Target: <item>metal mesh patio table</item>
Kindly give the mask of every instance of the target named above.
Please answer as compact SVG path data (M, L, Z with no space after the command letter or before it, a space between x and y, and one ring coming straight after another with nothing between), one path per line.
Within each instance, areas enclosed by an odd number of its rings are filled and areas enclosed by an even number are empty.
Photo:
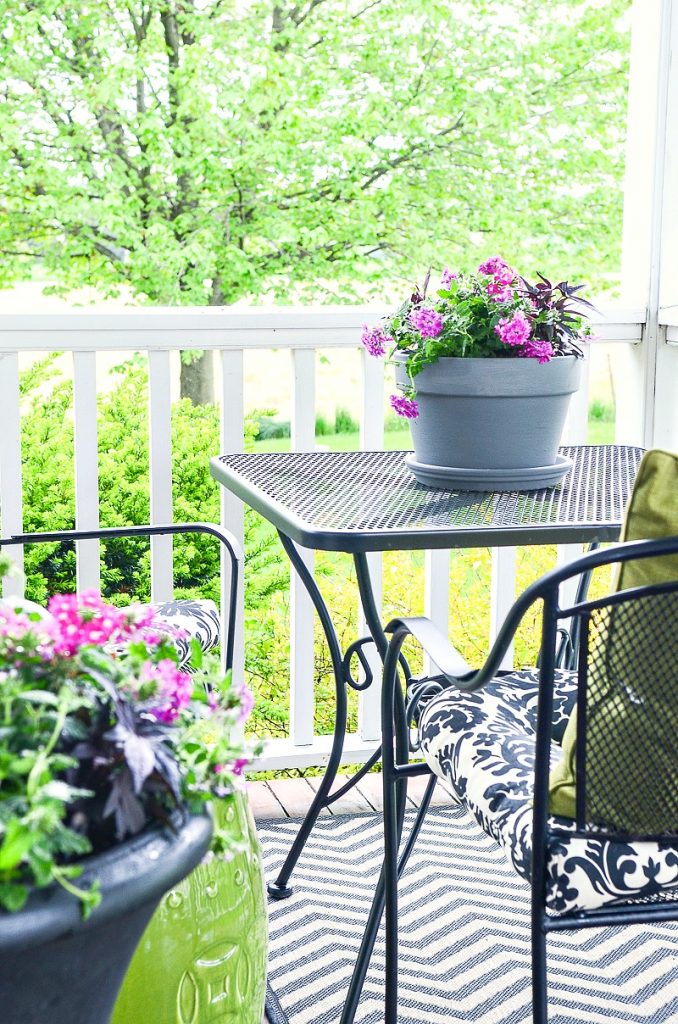
M574 466L560 485L533 491L486 492L445 491L419 485L404 463L405 452L348 452L226 454L210 462L213 476L297 543L308 548L356 553L377 550L439 548L598 541L613 540L617 536L642 450L636 447L600 446L561 447L560 453L573 459Z
M373 642L383 660L387 644L370 579L367 553L373 551L505 546L561 543L595 543L616 540L643 449L636 447L610 445L564 446L560 453L572 459L573 467L559 485L532 491L476 492L438 490L417 483L405 464L405 451L226 454L210 461L212 476L273 524L318 613L330 651L335 679L335 725L331 751L323 781L275 882L269 884L269 893L277 899L290 895L289 879L318 815L364 776L380 757L379 748L355 776L336 791L330 792L340 766L347 718L347 688L364 689L372 683L372 672L362 647ZM370 634L356 641L343 651L318 585L296 547L349 553L353 556L364 615ZM352 674L351 662L357 655L366 675L360 683Z

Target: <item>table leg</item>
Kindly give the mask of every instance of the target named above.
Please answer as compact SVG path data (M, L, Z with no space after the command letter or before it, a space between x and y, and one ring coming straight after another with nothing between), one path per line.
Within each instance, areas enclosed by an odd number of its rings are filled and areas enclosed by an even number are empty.
M325 773L304 820L275 881L268 884L269 895L277 900L289 897L292 892L288 882L321 810L328 805L328 796L340 765L347 720L347 698L342 653L339 642L329 611L313 576L301 558L294 544L288 536L278 531L283 546L311 599L319 617L330 653L335 680L335 721L332 745Z
M283 899L291 896L292 890L288 883L307 840L322 809L329 806L356 785L381 758L381 747L377 748L360 770L336 791L331 793L341 762L347 719L347 684L361 690L372 683L370 678L359 685L351 678L348 654L344 657L329 611L316 582L290 538L279 530L280 539L293 567L298 574L318 614L330 653L335 681L335 722L331 750L324 775L304 820L276 879L268 884L268 892L274 899ZM388 642L382 627L372 588L367 559L363 553L354 556L361 602L370 635L383 661ZM405 659L401 657L401 664L408 679L410 673ZM407 783L403 779L398 787L404 795ZM357 646L351 645L349 652Z

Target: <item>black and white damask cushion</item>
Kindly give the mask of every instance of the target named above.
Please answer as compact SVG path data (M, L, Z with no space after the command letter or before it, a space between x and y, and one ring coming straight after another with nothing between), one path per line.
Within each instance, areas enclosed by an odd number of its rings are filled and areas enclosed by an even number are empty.
M449 784L460 800L466 804L484 830L501 844L514 868L529 881L531 872L532 816L538 688L538 672L522 671L498 678L476 693L464 693L450 687L430 700L421 714L420 729L422 753L432 770ZM678 847L675 841L630 843L597 840L590 834L584 838L562 835L551 839L547 872L547 907L555 913L569 913L656 894L667 889L678 888ZM559 743L576 698L576 677L573 673L557 672L554 695L554 737ZM565 833L575 830L573 820L555 817L550 819L551 827ZM560 747L552 744L552 766L558 759Z
M220 643L220 617L216 604L211 600L179 599L168 602L152 605L155 613L154 629L165 630L171 635L180 658L180 663L183 667L188 662L190 655L190 645L193 638L198 640L202 649L206 654Z

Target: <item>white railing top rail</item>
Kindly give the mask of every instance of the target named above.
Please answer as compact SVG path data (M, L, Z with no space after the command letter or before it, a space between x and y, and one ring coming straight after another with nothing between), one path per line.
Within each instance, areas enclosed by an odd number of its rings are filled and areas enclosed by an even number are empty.
M0 312L0 353L20 350L31 351L168 350L195 347L208 349L338 347L356 344L356 332L365 323L373 324L390 311L386 307L374 305L329 305L320 307L196 307L90 308L45 312ZM589 319L600 341L623 342L640 342L645 318L645 309L601 304Z

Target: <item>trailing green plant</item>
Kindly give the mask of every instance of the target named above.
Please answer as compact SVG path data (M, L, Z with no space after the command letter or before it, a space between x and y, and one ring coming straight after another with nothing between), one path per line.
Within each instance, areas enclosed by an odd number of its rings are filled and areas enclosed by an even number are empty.
M100 901L96 888L87 890L77 885L82 857L111 848L155 822L171 826L173 812L197 813L209 799L231 792L256 748L242 740L241 726L251 710L252 698L247 688L220 673L218 659L205 659L197 641L192 642L190 668L181 665L171 629L155 622L153 609L137 607L121 610L105 603L94 591L79 595L55 595L46 609L21 599L0 600L0 676L3 682L0 709L0 906L11 912L22 908L32 887L42 888L56 882L81 901L86 914ZM212 840L213 853L224 855L233 846L228 832L217 827Z

